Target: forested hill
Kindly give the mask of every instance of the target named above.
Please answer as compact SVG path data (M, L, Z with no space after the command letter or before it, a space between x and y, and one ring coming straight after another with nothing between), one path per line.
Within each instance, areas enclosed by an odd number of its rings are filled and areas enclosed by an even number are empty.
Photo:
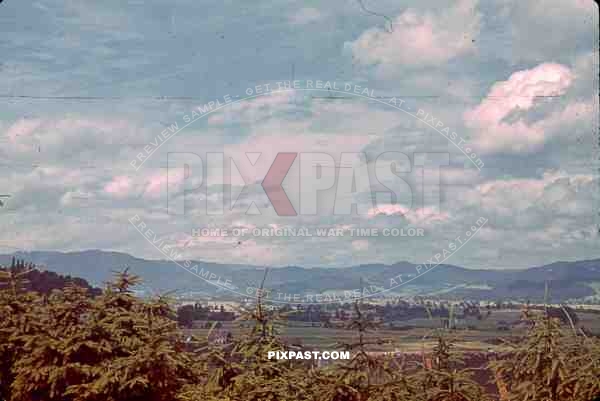
M266 285L275 293L294 294L308 294L342 292L368 286L389 287L390 278L402 275L406 284L386 295L399 296L418 295L448 299L495 300L509 300L541 302L546 298L546 283L549 287L549 302L597 302L600 298L600 259L593 260L565 261L524 269L511 269L471 268L442 264L417 277L417 265L403 261L387 265L381 264L365 264L339 268L290 266L271 268ZM31 262L64 276L81 277L96 287L111 279L114 273L128 267L131 273L141 277L145 286L159 292L172 291L201 293L210 296L231 296L231 293L208 283L200 275L194 276L170 260L146 260L124 253L93 250L66 253L45 251L22 252L8 255L0 255L0 264L10 264L13 257ZM223 264L198 261L191 261L202 272L213 272L223 281L228 280L239 289L258 285L265 274L262 266Z
M8 278L11 274L19 277L19 280L27 291L34 291L43 294L49 294L56 289L62 289L70 283L88 289L90 295L95 296L101 294L101 290L92 286L84 279L77 277L65 276L51 271L41 270L37 268L34 264L29 263L13 258L10 264L6 266L0 265L0 276L4 276Z

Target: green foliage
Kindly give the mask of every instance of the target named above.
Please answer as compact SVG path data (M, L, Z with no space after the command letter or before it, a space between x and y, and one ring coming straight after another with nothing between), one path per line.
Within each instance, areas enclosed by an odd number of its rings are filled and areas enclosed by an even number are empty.
M381 345L389 342L378 338L366 338L371 331L376 331L381 323L368 318L362 311L359 302L354 302L355 316L348 324L346 328L357 331L357 341L350 343L338 343L337 348L351 353L351 359L334 365L319 372L312 371L312 379L316 382L315 391L312 400L347 401L380 400L382 401L406 399L416 396L416 391L411 380L405 373L402 365L390 356L374 356L368 352L369 345Z
M0 320L0 399L5 400L9 399L11 392L10 388L14 378L13 366L23 353L24 337L35 330L35 319L32 320L29 311L38 307L41 302L40 298L34 294L24 292L28 281L24 278L32 266L27 266L22 262L17 262L13 259L12 267L0 270L0 316L3 316Z
M11 386L12 400L16 401L36 399L53 400L72 399L67 396L70 387L92 380L91 368L106 356L97 347L84 319L91 311L92 303L82 288L71 286L60 292L56 292L36 308L27 310L25 314L33 329L19 335L22 342L22 356L17 360L12 369L15 377Z
M498 377L506 383L508 389L507 400L540 401L590 401L600 394L600 359L597 339L591 339L577 333L574 327L568 329L561 326L560 319L553 317L546 309L542 314L534 315L526 310L524 316L531 325L528 334L519 344L509 344L513 350L491 365Z
M184 342L171 301L166 295L147 300L136 298L131 290L140 280L126 271L117 273L101 294L94 296L75 281L48 294L32 292L28 280L33 267L16 260L11 267L0 270L0 401L262 401L483 401L489 397L473 378L474 369L468 369L456 349L456 331L452 330L453 308L449 310L448 317L440 316L443 328L430 333L436 341L432 351L423 354L423 363L386 354L373 354L372 347L390 343L376 336L381 322L356 302L346 328L357 333L351 342L332 344L337 350L350 352L350 359L319 367L313 361L268 359L268 351L301 350L299 346L288 345L280 335L280 329L294 311L290 308L277 311L268 309L260 296L252 308L242 312L240 319L255 323L242 335L225 344L209 342L212 330L205 339L191 338ZM600 341L578 330L568 308L559 308L566 314L563 323L546 309L540 314L525 313L530 332L512 350L491 363L502 401L590 401L600 393Z
M452 337L453 331L451 323L454 318L454 306L450 306L448 318L440 321L442 327L433 331L430 336L437 340L430 357L423 352L423 361L422 368L414 376L420 389L419 396L414 400L433 401L482 401L488 398L483 389L472 377L474 369L466 368L462 359L454 350L456 338ZM430 319L434 318L430 313Z
M144 303L133 295L130 289L139 279L126 271L117 275L101 297L94 299L89 297L86 290L75 286L69 286L62 291L57 291L47 298L32 295L26 308L24 302L18 302L22 309L11 314L28 325L12 324L13 330L7 342L14 345L8 351L19 354L5 367L10 374L2 388L10 387L4 398L13 401L37 400L44 401L149 400L162 401L173 400L182 386L191 381L193 374L189 369L190 361L183 349L183 344L168 301L162 298ZM13 294L12 298L20 301L22 296Z
M466 368L463 361L454 351L454 339L449 334L449 330L443 329L438 329L435 333L437 344L434 346L430 361L430 363L424 363L424 369L415 374L425 401L482 401L488 398L482 388L472 377L474 369Z
M53 290L60 290L69 284L73 284L88 289L90 294L94 296L101 294L101 290L97 288L93 288L86 280L79 278L68 276L63 276L54 272L41 270L32 264L26 263L22 260L18 260L13 257L10 267L0 267L0 275L5 277L13 272L20 273L23 279L21 291L31 291L46 295L51 294Z
M242 312L241 320L255 322L250 331L233 343L225 346L213 345L206 340L198 351L201 369L204 373L205 380L193 386L188 386L180 396L181 401L224 400L250 401L271 400L289 401L305 399L306 387L301 375L302 370L291 361L268 358L268 352L289 349L279 337L277 327L284 318L279 313L266 309L260 295L253 310ZM264 279L259 292L263 294Z

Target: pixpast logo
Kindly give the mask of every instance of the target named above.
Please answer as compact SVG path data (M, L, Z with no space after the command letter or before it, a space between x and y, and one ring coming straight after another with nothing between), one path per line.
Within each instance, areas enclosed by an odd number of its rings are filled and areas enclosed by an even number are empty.
M229 195L229 211L233 209L242 193L251 194L245 213L250 214L261 214L261 209L256 203L260 196L265 196L277 215L282 216L314 215L318 214L319 194L326 192L331 194L333 215L351 215L354 204L358 215L367 214L379 205L395 204L400 199L418 200L435 213L439 213L440 195L440 169L449 164L449 153L414 153L411 158L402 152L384 152L368 163L366 153L341 153L337 161L330 154L310 152L283 152L277 153L262 180L247 181L253 167L261 153L246 154L247 160L243 162L221 153L206 153L205 162L198 154L186 153L168 153L168 210L171 215L183 215L197 197L186 199L187 195L205 191L203 197L207 203L206 212L210 215L221 215L226 213L225 194ZM415 192L402 176L408 173L414 174L420 181ZM293 168L296 175L287 186L288 192L284 189L284 182ZM295 203L291 200L288 191L293 192ZM365 195L358 201L357 194Z

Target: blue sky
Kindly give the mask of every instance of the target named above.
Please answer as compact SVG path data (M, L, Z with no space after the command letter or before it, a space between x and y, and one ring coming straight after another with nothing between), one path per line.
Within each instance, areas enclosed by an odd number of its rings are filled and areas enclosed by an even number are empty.
M183 257L228 263L323 266L427 260L472 226L480 216L489 222L447 262L477 268L512 268L600 256L597 248L598 178L594 170L597 153L598 105L598 16L595 2L580 0L510 1L363 1L365 8L390 17L391 28L384 18L366 12L358 1L294 1L214 2L179 0L171 2L110 0L104 2L49 0L29 2L5 0L0 6L0 181L2 192L12 195L0 211L0 250L74 250L95 248L122 251L146 258L164 258L128 221L138 214L154 232L180 250ZM367 205L365 215L335 216L330 208L335 188L324 195L322 208L316 216L279 217L266 207L259 216L245 213L252 202L266 203L258 185L226 215L209 217L203 211L215 201L202 189L184 194L184 184L169 189L187 200L188 214L174 217L167 214L167 153L192 151L196 153L221 152L240 158L247 152L262 153L257 166L242 168L246 181L259 184L278 152L324 152L338 161L342 152L362 152L371 158L393 150L411 155L416 152L448 152L450 165L440 171L441 205L435 214L425 202ZM313 99L324 94L307 91L287 92L237 103L194 123L172 138L137 172L130 163L160 132L199 106L227 95L242 96L248 88L293 78L300 81L318 80L366 86L380 96L399 96L411 110L423 109L461 135L485 165L478 171L465 156L425 123L384 105L355 97L339 101ZM233 237L190 238L192 228L211 227L397 228L420 227L425 237L361 237L299 238ZM296 184L301 171L296 162L283 185L296 207L302 193ZM415 169L405 179L417 193ZM356 192L356 203L365 202L365 193Z

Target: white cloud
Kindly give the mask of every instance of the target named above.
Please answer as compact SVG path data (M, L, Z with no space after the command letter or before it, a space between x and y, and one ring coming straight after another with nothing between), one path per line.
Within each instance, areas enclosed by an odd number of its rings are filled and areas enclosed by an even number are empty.
M105 7L100 3L91 11L75 2L48 4L41 11L21 3L23 18L48 21L29 30L18 20L0 47L12 59L1 64L0 84L9 94L115 96L123 99L86 102L77 101L11 100L2 102L0 128L1 190L11 195L0 215L4 229L3 243L16 247L59 249L105 248L125 250L144 257L161 257L127 221L137 213L163 235L176 230L187 242L191 228L214 224L228 229L233 226L382 227L435 223L424 238L401 240L381 237L364 240L348 238L288 239L259 237L241 244L231 239L197 240L185 249L192 257L219 262L326 264L337 265L365 261L421 261L483 215L491 220L473 240L471 250L455 255L452 262L473 267L473 259L486 266L514 263L514 267L564 258L597 257L598 249L585 233L593 233L594 181L589 174L594 149L591 141L582 145L572 141L593 138L597 125L597 14L592 0L499 1L479 2L474 0L386 2L371 5L373 10L394 17L392 33L383 30L384 21L342 1L309 4L294 2L275 7L267 1L245 9L242 14L225 4L221 13L203 14L201 4L187 0L165 13L142 13L141 3L125 2ZM217 204L218 196L199 191L186 194L186 219L167 214L165 160L167 152L226 152L237 159L249 151L263 153L257 167L241 167L251 180L261 181L277 152L321 151L333 154L365 151L371 156L391 149L408 152L446 149L447 140L403 113L359 99L348 102L309 101L309 92L291 92L240 102L214 113L173 138L136 174L128 162L173 121L192 110L196 101L159 102L142 100L155 95L212 98L243 96L247 86L288 76L292 62L299 79L326 79L334 77L374 88L377 94L441 95L442 100L405 99L408 106L427 110L460 134L466 121L476 144L490 152L509 152L502 155L480 155L486 164L482 171L460 168L463 156L452 154L452 167L441 169L441 219L428 220L429 213L413 202L413 209L384 204L370 216L333 216L328 206L312 217L247 216L237 212L207 217L205 207ZM294 205L298 206L297 161L283 184ZM483 85L500 79L484 99L471 104ZM69 26L71 33L58 37L51 32L56 23ZM561 94L561 99L538 103L534 95ZM562 171L531 177L551 165ZM194 48L185 45L195 38L206 38ZM465 103L473 108L463 122ZM331 205L327 192L318 202ZM165 51L172 55L170 65L165 64ZM348 40L346 55L338 46ZM501 173L520 178L499 179ZM36 61L31 58L31 49L36 48ZM179 191L182 179L172 185Z
M395 68L405 66L431 66L446 62L455 57L469 53L475 50L474 40L478 35L481 23L481 14L476 10L477 0L460 0L451 8L442 10L436 13L426 12L421 12L411 9L405 11L394 19L392 32L388 32L378 28L372 28L364 32L357 40L348 44L355 58L359 63L367 65L381 65L381 68Z
M431 224L432 223L449 221L450 215L446 212L437 212L430 207L419 208L412 210L404 206L396 204L381 205L368 211L368 216L372 218L380 215L389 216L403 216L409 223L417 225Z
M108 183L104 186L104 191L109 194L119 197L127 196L132 187L132 183L130 178L126 176L118 176L114 177L112 181Z
M67 116L59 118L21 118L11 123L8 127L5 134L8 139L11 151L33 155L34 154L43 151L45 156L63 154L67 148L71 152L94 145L103 146L117 142L127 137L134 138L137 133L132 123L124 119L113 119L91 118L79 116Z
M566 66L554 63L543 63L531 69L515 72L505 81L497 82L478 106L464 114L465 123L473 132L476 145L483 152L503 151L528 152L536 150L545 143L546 135L544 122L529 123L520 118L515 121L508 121L512 113L530 110L539 102L539 97L563 95L572 83L574 78L572 71Z
M592 189L594 185L594 177L590 175L570 175L563 171L548 171L540 178L526 178L503 180L494 180L477 186L477 190L481 199L482 210L488 215L503 218L505 224L531 224L530 228L536 229L554 220L559 215L568 215L572 217L589 215L592 207Z

